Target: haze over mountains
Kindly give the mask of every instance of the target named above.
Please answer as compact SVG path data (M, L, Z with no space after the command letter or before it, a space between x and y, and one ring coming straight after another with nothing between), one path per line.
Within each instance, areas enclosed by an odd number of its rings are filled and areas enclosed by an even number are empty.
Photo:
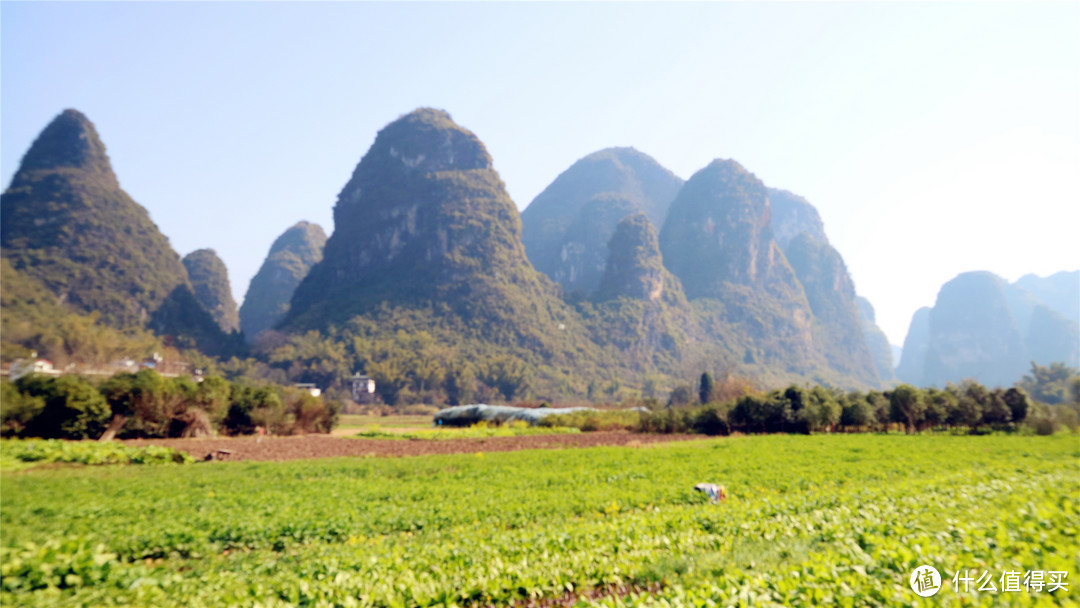
M715 160L685 181L632 147L603 149L572 164L519 215L481 140L441 110L422 108L399 117L381 130L337 196L333 234L301 221L276 239L237 312L224 265L211 249L195 250L182 261L142 208L122 191L92 123L73 109L63 112L38 138L2 200L4 271L38 283L64 307L82 313L97 312L108 326L145 328L218 357L243 353L238 327L250 344L270 329L277 329L273 343L311 338L336 361L332 370L319 362L284 368L292 381L307 381L338 382L353 371L390 373L407 340L421 340L422 361L407 364L434 370L420 385L469 383L474 375L494 387L512 376L518 388L547 399L591 395L601 382L613 397L622 386L646 392L684 382L706 371L747 375L766 385L805 380L847 387L878 387L893 381L891 348L874 321L873 306L859 296L841 255L829 242L817 210L801 196L768 186L734 160ZM1028 355L1076 360L1075 320L1061 314L1076 303L1072 275L1054 281L1027 277L1008 287L982 277L945 289L934 314L918 313L897 375L929 383L973 370L1017 380ZM992 304L982 317L950 313L970 289ZM1009 359L956 357L971 350L1007 349ZM970 349L963 334L1009 326ZM256 347L255 356L277 360L299 350L270 353Z
M933 307L925 307L915 313L905 342L901 361L896 371L899 379L913 384L938 386L971 378L989 386L1011 384L1030 368L1032 362L1043 365L1061 361L1072 367L1080 366L1080 271L1060 272L1045 278L1028 275L1011 284L993 273L982 271L961 274L943 286Z

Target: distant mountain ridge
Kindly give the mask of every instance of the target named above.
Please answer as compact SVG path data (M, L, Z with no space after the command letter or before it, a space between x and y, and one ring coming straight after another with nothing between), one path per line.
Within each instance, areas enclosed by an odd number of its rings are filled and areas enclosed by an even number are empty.
M942 385L971 378L988 385L1008 386L1019 380L1033 361L1041 366L1060 361L1074 367L1080 366L1080 324L1046 304L1035 293L1047 295L1056 306L1067 307L1080 300L1080 272L1059 273L1044 280L1029 274L1013 285L989 271L963 273L943 285L933 308L919 309L912 321L896 375L903 381L921 385Z

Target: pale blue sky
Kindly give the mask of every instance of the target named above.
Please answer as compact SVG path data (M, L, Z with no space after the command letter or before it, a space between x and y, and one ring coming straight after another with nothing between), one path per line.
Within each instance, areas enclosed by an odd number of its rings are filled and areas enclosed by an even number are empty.
M1080 3L514 3L2 3L0 9L0 177L5 187L37 133L65 107L80 109L98 126L122 185L150 214L181 255L202 247L214 247L227 264L238 303L276 235L303 218L331 229L334 199L381 126L421 105L443 108L484 141L520 210L574 160L605 146L635 146L686 179L716 157L736 159L768 184L805 195L821 211L831 241L844 256L860 294L869 297L891 342L901 344L915 308L932 304L941 285L962 271L986 269L1010 279L1080 267Z

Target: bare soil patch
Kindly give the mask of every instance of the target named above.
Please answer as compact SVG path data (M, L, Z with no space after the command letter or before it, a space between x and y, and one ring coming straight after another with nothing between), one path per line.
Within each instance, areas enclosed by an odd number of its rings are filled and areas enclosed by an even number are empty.
M677 434L643 434L615 431L557 435L426 440L360 439L316 435L285 437L264 437L260 442L254 437L182 439L144 439L123 441L130 445L157 445L170 447L187 452L196 459L203 459L212 453L224 460L276 461L338 457L397 457L438 454L512 451L534 449L560 449L605 446L640 446L664 442L703 439L701 435Z

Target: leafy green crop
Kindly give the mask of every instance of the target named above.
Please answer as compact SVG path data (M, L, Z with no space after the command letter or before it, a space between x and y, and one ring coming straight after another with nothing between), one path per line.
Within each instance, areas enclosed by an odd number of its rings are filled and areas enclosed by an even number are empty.
M539 451L386 459L346 459L276 463L227 462L164 469L139 467L36 470L5 478L0 517L0 601L3 605L280 606L437 606L504 605L533 598L577 599L582 606L837 605L1078 605L1074 580L1068 592L962 593L952 587L952 575L962 567L1000 573L1007 569L1080 572L1080 455L1075 436L1029 437L1005 436L961 437L840 435L743 437L636 447ZM939 594L923 601L907 586L910 572L919 564L935 565L944 580ZM691 488L702 480L725 484L730 500L713 506Z
M194 460L187 454L171 448L156 446L147 446L137 447L111 442L73 442L58 440L2 440L0 444L0 457L3 469L23 468L18 463L75 463L92 465L113 464L147 464L190 463Z

